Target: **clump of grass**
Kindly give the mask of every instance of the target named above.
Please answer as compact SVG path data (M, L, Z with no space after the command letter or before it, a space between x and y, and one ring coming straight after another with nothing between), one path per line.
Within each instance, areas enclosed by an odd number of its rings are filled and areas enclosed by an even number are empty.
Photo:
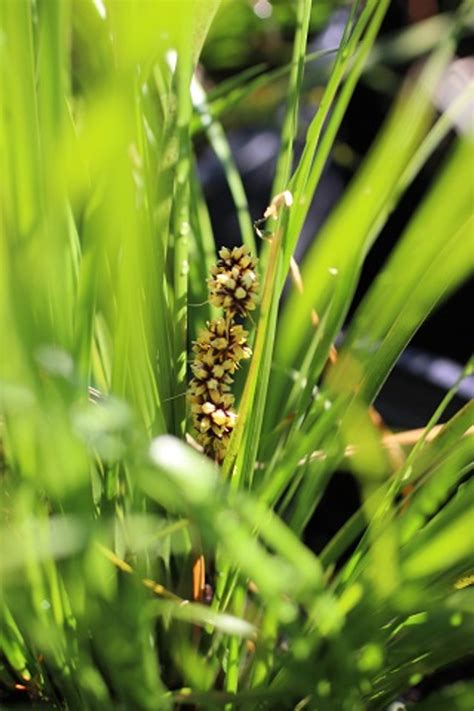
M404 87L366 159L297 270L292 262L302 225L353 90L369 59L389 1L353 2L299 160L293 157L313 3L297 0L293 60L277 76L288 76L287 101L278 165L259 264L263 284L258 306L255 260L246 249L223 250L215 267L216 244L196 168L192 136L204 131L218 152L236 204L244 245L253 245L252 219L220 118L254 87L269 86L275 73L245 74L214 95L197 92L193 75L219 0L190 3L186 16L176 12L176 3L112 0L105 3L21 0L0 4L1 149L0 330L6 346L0 349L1 522L0 527L0 699L74 710L201 708L382 710L415 682L470 654L474 629L472 609L472 402L446 422L442 417L455 385L422 431L391 436L371 418L374 399L407 343L431 312L468 277L471 267L465 251L472 232L471 138L459 135L382 270L349 323L336 359L333 345L345 322L364 260L401 195L450 129L448 116L435 117L429 97L472 16L468 2L443 19L443 29L415 83ZM303 544L305 530L336 470L350 470L360 486L361 506L318 555ZM250 355L242 319L251 312L255 328L254 353L239 402L231 388L238 365ZM195 337L189 394L192 421L205 455L185 443L188 342ZM473 691L462 683L429 701L466 709ZM281 298L291 268L298 278L283 304ZM214 589L204 605L200 593L206 584ZM386 443L397 441L396 458Z

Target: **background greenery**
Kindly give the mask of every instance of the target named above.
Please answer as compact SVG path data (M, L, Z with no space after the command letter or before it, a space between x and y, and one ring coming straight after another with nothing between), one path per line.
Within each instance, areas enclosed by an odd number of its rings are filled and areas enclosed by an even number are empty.
M241 53L248 27L231 13L256 23L250 4L199 0L166 1L1 0L1 92L0 389L2 468L0 683L4 709L15 701L71 709L165 709L182 706L236 709L381 709L423 678L472 654L474 623L472 579L473 403L435 430L455 389L449 392L422 433L404 445L375 422L371 405L400 354L421 324L472 273L472 137L460 135L348 327L337 359L332 348L350 307L364 260L401 195L451 128L453 114L473 99L470 85L449 112L436 117L430 97L463 34L473 24L472 5L466 1L447 14L417 75L403 86L372 149L298 268L291 261L311 200L357 82L367 64L376 64L384 48L375 43L389 0L352 1L341 44L326 56L332 60L298 162L292 157L306 62L322 60L307 54L308 31L322 25L335 3L275 2L275 18L293 40L286 66L252 68L209 89L201 67L193 79L202 50L210 68L231 65L234 37ZM242 375L238 424L221 471L185 442L187 365L190 341L212 312L206 301L206 277L221 238L213 233L197 171L193 139L205 134L222 162L236 206L243 242L260 251L262 295L252 334L254 356ZM272 195L289 189L294 202L266 224L271 238L257 241L242 185L220 120L255 90L274 86L283 81L286 109ZM335 470L344 468L357 475L363 504L318 556L302 544L302 536ZM468 680L445 688L418 707L472 709L474 688ZM214 595L210 604L193 600L193 567L203 552ZM293 285L284 303L280 300L291 267Z

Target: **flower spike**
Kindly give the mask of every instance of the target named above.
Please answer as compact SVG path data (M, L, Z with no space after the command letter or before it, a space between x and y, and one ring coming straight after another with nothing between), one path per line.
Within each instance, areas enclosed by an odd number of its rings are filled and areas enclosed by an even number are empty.
M201 444L206 454L218 462L223 461L237 417L233 407L235 398L231 391L233 377L242 360L251 357L251 350L247 344L248 333L241 324L235 322L235 317L245 317L256 307L258 291L258 279L255 271L256 261L246 246L230 249L224 247L220 250L218 263L211 270L211 277L208 282L210 303L223 308L224 316L208 322L206 328L201 331L193 346L195 356L191 368L193 376L188 387L188 398L197 441Z

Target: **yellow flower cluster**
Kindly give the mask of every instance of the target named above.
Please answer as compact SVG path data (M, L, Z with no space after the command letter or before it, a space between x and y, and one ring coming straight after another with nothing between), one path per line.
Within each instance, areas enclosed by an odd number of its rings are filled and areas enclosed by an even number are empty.
M193 375L189 388L190 409L197 439L207 455L220 463L224 458L237 417L233 409L235 396L231 393L233 376L242 360L250 357L251 351L246 342L248 334L241 325L235 322L235 316L246 316L256 305L258 286L254 260L245 246L231 250L224 248L219 251L220 258L216 266L211 269L212 276L208 283L211 303L223 307L225 316L209 321L193 346L195 357L191 368Z
M256 263L247 246L241 246L231 250L227 248L222 248L219 253L220 258L215 266L211 268L211 277L208 282L209 290L209 299L212 304L223 309L230 317L239 316L245 318L249 312L255 309L257 300L259 286L255 269Z

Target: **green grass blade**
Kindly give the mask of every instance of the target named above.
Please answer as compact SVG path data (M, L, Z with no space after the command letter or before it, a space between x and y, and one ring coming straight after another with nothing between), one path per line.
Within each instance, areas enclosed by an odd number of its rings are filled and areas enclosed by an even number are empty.
M448 455L473 422L474 412L474 404L470 403L463 408L448 422L431 442L427 442L424 447L415 452L413 447L410 457L413 464L408 471L405 463L403 466L399 478L402 485L415 481L424 476L427 471L431 477L438 463L442 462ZM339 530L336 535L332 538L321 553L321 561L324 567L334 564L364 530L366 523L366 517L363 509L359 509ZM374 495L380 502L384 497L377 491ZM388 481L384 488L388 491L391 485ZM443 401L442 405L447 405L448 396ZM453 396L455 389L453 388L448 395ZM435 424L435 418L432 418L431 425ZM410 519L410 510L406 514Z
M463 566L466 571L472 563L472 538L471 533L474 502L474 478L460 486L458 491L451 501L425 526L406 542L402 549L403 555L403 566L406 577L414 579L419 578L427 580L441 574L449 580L449 575L454 585L456 572L459 566Z
M208 320L217 317L218 309L211 305L208 300L208 293L207 280L210 274L210 269L216 260L216 246L211 221L197 173L197 169L195 165L191 177L191 206L192 240L190 246L190 264L189 295L190 299L189 306L192 316L189 321L190 335L191 339L196 339L199 329L203 328Z
M195 77L193 83L193 104L203 123L209 142L221 164L235 205L242 241L255 255L256 249L253 225L250 215L248 203L244 188L228 142L222 126L213 116L207 103L204 90Z
M371 47L374 41L388 5L386 0L377 3L371 2L366 4L348 39L339 49L334 67L318 110L308 130L304 151L289 187L295 198L295 209L292 214L284 248L285 259L287 263L295 249L308 209L337 130ZM343 88L335 104L335 109L328 123L322 143L321 136L325 122L336 98L337 92L344 79ZM345 37L348 33L348 29L353 23L350 15L345 30Z
M181 50L177 66L178 98L177 116L178 148L179 152L176 170L174 217L173 221L174 243L174 316L175 330L174 353L176 391L174 403L175 423L175 432L184 436L185 426L185 400L187 365L187 302L189 265L188 244L190 228L189 206L191 165L191 145L189 133L189 124L191 113L191 103L190 90L192 71L191 58L186 55L185 44L190 39L183 36Z
M263 72L264 66L259 66L245 70L235 78L223 82L209 92L208 97L209 104L212 115L216 120L230 111L258 91L287 76L291 71L294 63L290 63L281 67ZM337 48L307 53L304 58L305 65L337 53ZM201 120L197 115L191 125L193 135L204 128ZM250 78L256 73L259 75L254 78Z
M308 31L311 13L312 0L298 0L296 12L296 29L293 47L293 54L288 87L288 96L285 115L281 133L281 142L271 194L276 195L287 189L293 162L293 144L297 133L299 101L303 77Z
M466 256L466 249L472 242L473 219L469 185L465 181L472 159L472 145L461 139L443 172L411 222L381 275L368 294L352 323L338 363L333 370L335 378L344 377L344 370L348 368L350 360L360 366L359 379L361 396L371 401L375 396L401 351L419 326L432 310L472 273L473 263ZM364 372L364 360L367 356L366 346L377 343L377 353L372 353L370 371ZM444 209L445 199L449 199L451 208L449 212ZM360 342L362 327L364 331L365 347ZM430 234L430 241L425 240L425 234ZM384 310L379 308L380 303L384 303Z
M331 304L331 317L325 327L315 367L309 374L310 382L318 376L321 366L321 354L326 360L331 345L343 323L348 303L353 294L364 258L387 218L393 202L421 166L425 155L424 148L417 150L425 134L432 111L427 99L413 87L401 96L379 137L341 202L327 220L316 240L305 257L302 266L303 294L294 290L283 310L281 318L275 356L280 366L285 370L299 361L308 348L308 342L318 336L310 323L313 309L322 318ZM446 58L443 53L440 58L436 57L427 68L423 81L433 87ZM271 411L278 409L277 400L289 385L280 378L272 392ZM302 316L298 319L292 317L296 311Z
M253 356L248 373L239 409L237 423L232 436L223 466L223 476L232 476L235 485L239 487L245 480L248 486L252 481L264 415L278 312L278 281L281 274L281 236L287 223L288 209L284 207L278 218L271 244L267 269L264 280ZM237 457L236 469L231 470Z

